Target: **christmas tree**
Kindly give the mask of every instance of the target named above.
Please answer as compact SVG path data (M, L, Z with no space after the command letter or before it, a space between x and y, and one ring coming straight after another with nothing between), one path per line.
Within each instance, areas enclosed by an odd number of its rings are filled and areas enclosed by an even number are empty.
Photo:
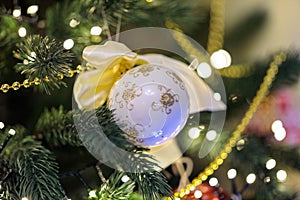
M0 176L0 199L14 200L101 199L155 200L160 199L200 199L204 200L229 199L299 199L300 162L299 139L300 124L299 85L300 64L297 46L289 48L267 43L268 52L262 53L262 45L254 45L263 37L273 42L278 30L270 28L271 34L266 34L274 16L288 15L284 8L278 9L283 3L261 3L258 7L248 1L237 2L221 0L200 1L124 0L31 1L3 0L0 9L0 78L0 157L1 161ZM290 8L297 7L297 2L292 2ZM292 19L282 17L285 24Z

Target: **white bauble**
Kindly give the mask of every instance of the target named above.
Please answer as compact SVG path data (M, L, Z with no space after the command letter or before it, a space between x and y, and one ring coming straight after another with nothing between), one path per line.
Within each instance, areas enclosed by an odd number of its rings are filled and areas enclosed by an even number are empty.
M131 138L143 146L150 147L160 145L168 141L176 136L181 131L185 124L189 115L189 110L190 102L187 90L184 83L174 71L166 67L154 64L148 64L136 67L130 70L116 82L110 92L108 99L110 109L114 110L115 116L121 129Z

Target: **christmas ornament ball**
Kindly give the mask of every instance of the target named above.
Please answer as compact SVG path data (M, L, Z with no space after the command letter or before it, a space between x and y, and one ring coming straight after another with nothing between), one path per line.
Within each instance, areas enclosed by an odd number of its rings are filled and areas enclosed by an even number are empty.
M187 120L189 113L189 97L184 83L174 71L169 68L160 65L152 64L148 64L135 67L127 72L115 83L110 92L108 99L108 105L110 109L114 111L117 123L123 131L127 134L129 138L133 139L142 146L149 147L161 145L173 138L182 130Z

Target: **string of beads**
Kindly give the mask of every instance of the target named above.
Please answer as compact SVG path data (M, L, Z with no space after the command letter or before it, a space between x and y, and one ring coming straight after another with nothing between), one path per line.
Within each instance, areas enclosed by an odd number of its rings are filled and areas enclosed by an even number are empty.
M10 85L10 84L5 83L1 85L0 89L3 93L7 93L10 89L14 90L18 90L23 87L26 88L30 88L28 87L40 85L41 81L41 79L37 77L36 77L32 80L26 79L21 83L17 81L16 81ZM90 70L93 68L89 66L83 67L85 66L78 65L76 69L72 70L73 69L69 70L67 77L72 77L76 74L78 74L84 71ZM60 80L64 79L65 76L62 74L57 74L58 79ZM49 78L46 76L44 79L44 81L49 82Z
M230 153L235 146L241 135L243 133L251 119L255 113L258 107L267 95L274 79L278 71L279 66L286 60L286 54L282 52L282 53L274 56L273 60L270 64L266 74L261 85L254 98L248 110L234 132L233 132L231 137L215 159L195 178L193 179L191 184L188 184L185 188L180 191L175 193L174 196L175 200L179 200L192 191L199 185L203 182L207 180L209 176L213 174L223 163ZM172 198L167 198L170 199Z

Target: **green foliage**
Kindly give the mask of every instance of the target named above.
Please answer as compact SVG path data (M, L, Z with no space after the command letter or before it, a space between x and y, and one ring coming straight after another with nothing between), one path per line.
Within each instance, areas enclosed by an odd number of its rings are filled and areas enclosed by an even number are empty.
M50 89L57 88L65 84L61 79L61 75L68 76L73 56L70 52L64 49L62 44L53 39L49 39L48 37L42 37L38 35L30 36L25 40L17 45L18 49L14 52L16 57L22 60L22 63L18 63L16 66L16 70L24 74L32 81L36 78L39 78L44 89L45 89L46 93L50 94Z
M121 181L122 177L126 175L125 173L114 172L107 181L100 186L100 188L95 191L94 195L89 195L88 200L128 200L133 191L135 184L132 180L128 180L127 182L123 182Z
M81 142L79 138L75 128L73 124L73 113L72 111L66 112L61 105L58 109L54 108L50 109L52 110L47 109L42 113L37 122L36 125L35 131L37 135L43 139L48 144L51 146L63 145L80 146L81 146Z
M154 200L158 200L162 199L163 196L171 197L172 199L172 195L171 191L172 189L168 184L166 178L163 174L157 171L153 170L148 172L142 173L135 173L129 174L129 178L130 176L137 184L142 194L144 200L148 200L149 199Z
M42 200L61 199L63 198L58 177L58 166L52 153L37 141L33 139L33 137L25 135L25 129L20 126L15 127L9 127L3 132L7 135L8 130L12 128L17 132L10 140L6 147L1 154L1 157L7 161L13 170L13 173L7 178L5 186L6 194L6 198L10 200L18 200L23 197L27 197L32 200ZM1 133L1 141L3 141L4 137Z
M10 162L17 171L15 175L12 175L14 179L9 182L9 185L13 193L15 193L18 198L27 197L32 200L40 200L59 199L63 198L58 177L58 166L51 152L45 148L38 142L37 142L30 137L25 137L22 141L17 149L11 154Z
M136 192L135 192L131 194L129 198L129 200L142 200L142 196Z
M120 167L121 170L124 166L128 169L136 173L129 173L128 175L132 180L136 182L143 195L143 199L159 199L163 196L171 196L171 188L167 183L165 176L155 170L159 169L159 166L151 156L143 153L146 149L143 148L137 145L132 141L128 139L125 133L120 129L116 123L116 120L112 111L107 108L105 104L95 111L84 111L83 113L75 115L77 126L79 130L78 132L83 143L89 150L92 150L92 154L100 161L107 161L109 157L109 164ZM120 154L119 149L125 150L132 153ZM105 138L108 138L110 142L106 141ZM104 133L105 137L102 137Z
M13 49L16 42L19 41L18 30L19 26L18 25L18 21L11 16L5 15L0 15L0 46L1 50L0 55L0 77L1 75L3 80L4 75L7 75L7 72L10 72L11 63L13 62L13 57L12 55L8 55L12 50ZM0 7L0 11L1 13L1 9Z

